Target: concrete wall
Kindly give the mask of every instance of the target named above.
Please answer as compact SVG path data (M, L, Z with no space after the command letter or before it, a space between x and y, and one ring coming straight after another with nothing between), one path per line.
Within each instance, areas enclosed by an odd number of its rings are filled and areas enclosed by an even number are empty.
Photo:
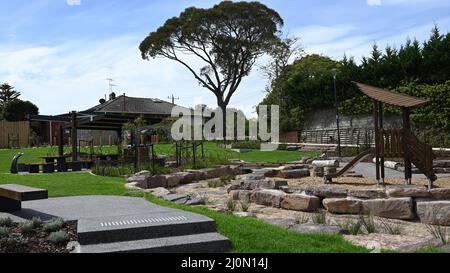
M304 130L330 129L334 129L337 127L336 122L336 113L335 109L323 109L312 112L305 115L305 119ZM357 128L374 128L373 115L363 116L346 116L340 115L340 127L344 128L348 127ZM394 115L385 115L384 120L384 128L390 128L392 127L397 128L402 128L402 121L400 116Z

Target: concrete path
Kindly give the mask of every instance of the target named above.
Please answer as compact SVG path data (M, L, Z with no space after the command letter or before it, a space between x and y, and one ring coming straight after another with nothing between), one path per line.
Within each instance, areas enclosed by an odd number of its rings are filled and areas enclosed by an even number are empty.
M356 173L361 174L365 177L374 179L376 178L375 165L374 163L361 162L356 165L353 169ZM385 168L385 177L388 178L404 178L404 173L399 171L388 168ZM413 178L426 179L426 176L422 174L413 174ZM450 177L450 174L437 174L438 179L439 178L444 177ZM342 165L344 164L343 162Z

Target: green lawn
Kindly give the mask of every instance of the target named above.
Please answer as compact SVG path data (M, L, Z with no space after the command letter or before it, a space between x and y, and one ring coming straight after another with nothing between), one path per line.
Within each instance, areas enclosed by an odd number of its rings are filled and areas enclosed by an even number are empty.
M255 253L268 252L276 253L299 252L368 252L366 248L357 247L347 242L339 235L309 234L301 234L289 231L263 222L255 219L241 218L225 213L215 212L203 207L195 207L182 206L160 200L147 194L146 200L157 204L194 212L210 217L216 221L218 232L229 238L234 252L251 252ZM50 197L89 195L135 195L136 193L130 192L124 188L124 179L94 176L86 172L74 173L18 175L8 174L10 161L13 155L18 152L23 152L27 155L20 162L40 162L39 157L54 151L49 148L39 148L35 149L7 150L0 150L0 184L14 183L48 189ZM276 159L281 157L275 155L263 154L268 158ZM171 148L158 145L161 150ZM298 158L298 151L294 157Z

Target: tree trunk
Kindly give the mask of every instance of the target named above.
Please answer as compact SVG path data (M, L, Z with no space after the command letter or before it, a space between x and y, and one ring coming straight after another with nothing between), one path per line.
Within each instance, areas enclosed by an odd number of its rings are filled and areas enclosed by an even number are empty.
M227 141L226 136L227 136L226 123L226 113L227 105L223 102L219 102L218 105L222 112L222 119L223 125L222 129L224 143L228 142Z

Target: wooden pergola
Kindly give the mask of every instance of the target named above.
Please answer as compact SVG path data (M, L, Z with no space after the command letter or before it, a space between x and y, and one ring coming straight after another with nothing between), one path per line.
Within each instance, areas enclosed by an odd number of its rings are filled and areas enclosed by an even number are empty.
M429 184L429 188L433 188L433 183L437 178L434 173L433 166L433 155L431 146L421 142L411 131L410 117L411 109L428 103L428 100L386 90L360 83L355 82L360 91L373 100L373 111L375 134L375 154L376 178L379 183L384 183L385 175L385 168L384 164L385 158L394 158L401 157L404 159L405 173L405 179L407 184L411 184L412 176L412 163L427 177ZM383 104L386 104L401 108L402 112L403 128L393 129L385 129L383 126Z

